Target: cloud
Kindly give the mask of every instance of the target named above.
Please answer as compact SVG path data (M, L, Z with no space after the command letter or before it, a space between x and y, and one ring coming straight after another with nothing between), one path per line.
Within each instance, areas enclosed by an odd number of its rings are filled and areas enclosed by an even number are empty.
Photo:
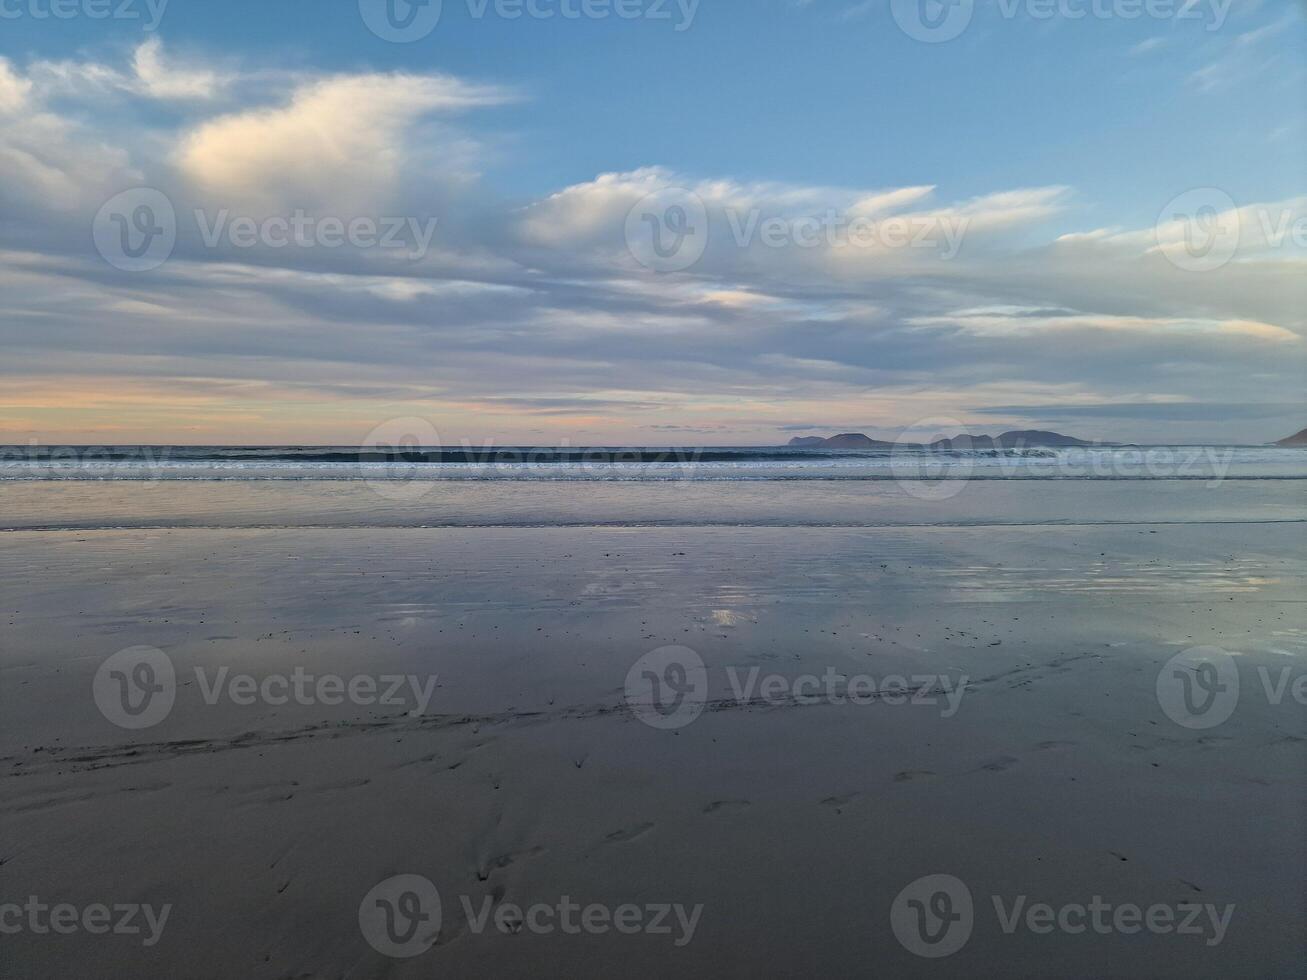
M0 113L10 114L16 112L26 105L32 86L30 80L19 76L13 69L11 63L6 59L0 56Z
M444 433L517 441L552 439L629 444L651 431L694 432L724 443L770 442L796 419L846 420L803 428L889 433L926 416L1016 420L1047 406L1069 406L1093 438L1138 439L1190 423L1174 405L1250 405L1299 391L1307 361L1304 256L1262 229L1261 210L1302 208L1301 198L1217 215L1249 226L1234 261L1213 273L1191 274L1170 263L1153 227L1095 228L1079 216L1100 203L1060 184L957 193L926 180L851 188L689 173L653 166L597 174L527 200L500 198L490 180L471 177L481 164L481 127L514 92L440 74L250 74L234 64L216 68L148 42L125 65L0 62L0 204L0 264L3 431L98 431L108 417L122 440L166 438L164 430L251 442L351 441L389 417L428 415ZM206 247L188 221L195 207L243 214L428 215L440 218L431 249L421 259L363 249ZM89 222L109 195L145 183L168 191L182 223L173 259L149 274L120 274L90 251ZM680 186L700 196L712 235L702 259L685 271L659 275L638 264L625 243L626 216L641 197ZM734 237L754 218L793 224L813 219L958 229L964 236L955 255L874 240L862 248L820 238L813 247ZM1260 442L1261 408L1213 414L1211 430ZM1162 226L1162 243L1182 241L1182 229ZM1089 407L1158 404L1153 410Z
M182 139L176 159L184 175L202 191L222 200L260 207L268 214L287 202L333 208L343 213L375 201L393 187L406 163L405 139L411 126L429 113L456 111L504 103L511 97L503 88L471 84L445 75L369 74L330 77L300 86L283 107L250 109L204 122Z
M960 311L946 316L917 317L911 322L922 325L951 325L983 336L1026 335L1039 332L1060 331L1117 331L1191 336L1207 334L1217 334L1263 341L1301 343L1304 339L1292 331L1276 325L1247 320L1212 320L1175 317L1153 317L1088 314L1051 315L1041 310L1013 311L999 308L995 310Z
M1005 405L971 409L978 414L1008 417L1038 418L1050 420L1110 419L1194 422L1226 422L1230 420L1258 420L1300 417L1304 407L1301 403L1283 403L1269 402L1237 403L1155 401L1082 404Z
M128 154L103 142L79 124L45 108L40 102L38 88L29 77L20 75L7 60L0 57L0 171L5 177L0 183L0 202L17 214L32 214L34 206L68 212L100 197L100 190L109 181L128 173Z
M860 276L882 270L886 273L952 256L963 246L978 247L1061 212L1069 190L1059 186L1006 190L936 207L923 206L936 189L928 185L869 190L691 177L658 166L600 175L593 180L572 185L523 210L518 232L524 242L553 249L565 248L586 260L628 270L639 268L624 239L627 217L635 206L650 195L668 195L667 200L694 202L707 216L707 251L691 270L698 275L774 272L786 276L797 274Z
M240 72L219 70L208 65L177 58L165 53L162 39L154 34L132 50L131 59L121 66L101 61L38 60L29 65L28 73L44 97L83 101L93 98L109 99L126 97L180 103L209 101L226 94L229 88L247 79Z
M208 99L215 96L224 82L215 71L208 69L194 69L180 68L165 61L162 51L162 40L157 36L153 36L141 44L135 51L133 65L135 76L145 94L158 99Z
M1165 45L1167 41L1161 37L1151 37L1139 42L1129 49L1129 54L1136 56L1141 55L1157 49Z

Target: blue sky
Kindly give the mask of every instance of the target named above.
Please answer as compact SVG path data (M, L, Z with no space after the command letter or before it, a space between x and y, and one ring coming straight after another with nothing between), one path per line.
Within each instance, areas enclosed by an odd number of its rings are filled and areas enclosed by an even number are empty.
M1057 423L1105 438L1187 439L1216 424L1225 438L1269 439L1303 416L1302 248L1291 232L1303 215L1307 20L1302 3L1202 0L1181 16L1129 16L1145 0L977 0L959 36L933 44L908 35L888 0L700 0L699 4L632 0L633 19L558 16L562 0L537 0L552 18L473 15L472 0L445 0L435 29L411 43L390 43L368 30L358 2L170 0L152 32L145 0L123 0L140 19L93 19L73 0L67 20L41 16L51 0L0 2L0 104L14 117L7 143L0 135L0 244L18 270L4 327L12 356L0 375L0 432L15 440L352 441L392 416L430 417L448 436L509 441L758 442L809 424L890 433L938 416L972 425ZM430 254L382 267L367 249L284 249L203 242L191 214L286 218L302 207L318 213L438 221ZM907 249L847 250L721 246L723 228L751 213L786 221L838 213L965 223L965 245L944 264ZM161 190L180 216L175 249L158 269L124 272L87 247L105 201L139 186ZM703 205L712 245L689 269L652 268L618 246L632 205L669 188L688 190ZM1168 203L1192 188L1214 188L1243 232L1229 261L1209 270L1176 267L1155 227Z

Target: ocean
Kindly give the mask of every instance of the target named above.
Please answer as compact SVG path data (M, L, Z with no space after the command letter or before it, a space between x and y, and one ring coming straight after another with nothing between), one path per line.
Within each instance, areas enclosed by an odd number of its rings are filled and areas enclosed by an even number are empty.
M202 527L321 527L962 526L1068 524L1297 522L1303 520L1307 451L1269 447L1171 446L928 452L913 450L839 452L749 447L677 448L426 448L388 454L345 447L41 447L0 450L0 530Z
M347 480L408 482L464 480L650 481L837 480L1124 479L1150 480L1307 479L1307 451L1269 446L1131 446L934 451L915 446L890 449L837 451L773 447L581 447L477 446L466 444L460 447L417 447L392 450L336 446L0 446L0 480Z

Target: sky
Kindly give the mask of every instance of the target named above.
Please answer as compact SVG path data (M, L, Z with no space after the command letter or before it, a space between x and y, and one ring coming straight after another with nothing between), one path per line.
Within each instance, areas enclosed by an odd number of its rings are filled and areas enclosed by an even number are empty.
M449 445L752 445L851 430L883 438L1046 427L1086 438L1142 442L1270 442L1307 426L1307 5L1299 0L426 0L0 0L0 443L360 444L405 426Z

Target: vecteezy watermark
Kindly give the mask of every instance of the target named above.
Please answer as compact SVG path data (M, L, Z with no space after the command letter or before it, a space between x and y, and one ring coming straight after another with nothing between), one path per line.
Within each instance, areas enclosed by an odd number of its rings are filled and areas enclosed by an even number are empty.
M417 41L429 35L439 23L442 12L442 0L359 0L358 4L361 17L370 31L382 40L395 43L407 43Z
M0 465L8 475L16 474L48 480L88 478L92 479L131 480L139 484L151 484L161 479L174 455L174 446L79 446L43 445L33 438L25 445L0 445Z
M564 894L556 901L520 905L498 901L488 895L475 900L469 895L458 896L469 931L477 937L491 931L506 935L571 935L640 934L671 937L672 945L684 948L693 938L705 907L700 903L688 908L680 903L657 903L608 905L600 903L581 904ZM414 874L402 874L386 879L370 889L358 908L358 921L363 937L375 951L393 958L412 958L425 952L438 942L442 921L442 899L435 885L427 878Z
M227 665L211 670L195 666L194 674L203 702L210 707L224 700L238 706L266 705L279 708L292 702L299 705L407 707L412 718L424 714L430 704L438 675L358 674L347 677L333 673L315 674L298 665L289 673L272 673L258 677L245 673L233 673ZM122 650L106 659L97 671L92 687L94 701L106 720L125 729L151 728L166 719L174 707L178 690L176 671L170 656L155 647L139 646Z
M159 27L170 0L0 0L0 20L14 20L25 18L37 21L59 20L64 21L82 18L90 20L125 20L144 21L143 30L151 33Z
M313 215L300 208L289 214L265 216L234 215L224 207L210 213L198 208L191 212L199 245L207 249L324 249L389 250L412 262L422 260L430 249L439 219L408 216L359 216ZM146 272L160 267L175 253L180 227L177 211L168 196L155 188L141 187L117 194L102 206L92 222L93 241L100 256L113 267L130 272Z
M761 209L742 211L727 207L725 216L734 246L745 250L756 243L765 248L831 249L924 249L938 252L943 259L953 259L960 250L971 219L967 216L927 215L896 215L879 218L829 209L822 213L791 217L775 216L763 217Z
M944 501L961 493L972 480L1016 479L1021 480L1071 479L1157 479L1201 481L1207 487L1219 486L1226 478L1236 455L1234 448L1206 446L1126 446L1085 442L1080 445L1050 445L1020 433L1008 433L1003 437L970 434L958 419L930 418L917 421L902 431L893 441L863 450L869 463L883 462L898 485L911 496L928 501Z
M495 446L492 439L476 443L464 437L456 444L443 443L433 424L420 417L390 419L373 429L364 439L353 459L356 465L353 475L367 483L376 493L393 500L414 500L432 491L440 482L502 478L517 480L620 480L639 479L670 481L690 479L713 450L702 447L573 447L566 438L556 445L530 446Z
M821 704L842 705L919 705L940 707L940 717L949 718L956 714L969 682L969 674L954 678L944 674L886 675L878 678L868 674L844 674L829 666L820 675L810 673L793 676L772 673L762 677L760 668L752 667L742 672L732 665L725 669L733 700L739 704L791 704L805 706Z
M1156 677L1156 694L1158 702L1167 717L1185 728L1200 730L1216 727L1230 718L1241 700L1241 685L1238 657L1230 652L1214 646L1197 646L1186 649L1168 660ZM1263 664L1256 668L1259 690L1270 705L1281 705L1287 696L1300 705L1307 705L1307 669L1285 666L1274 672Z
M442 906L439 892L431 881L417 874L404 874L391 877L377 884L365 895L358 909L359 927L366 941L379 953L396 959L416 957L429 949L438 941L442 918Z
M1229 194L1217 188L1205 187L1188 190L1172 199L1161 211L1154 228L1157 250L1179 269L1194 272L1210 272L1223 267L1235 258L1241 249L1278 250L1290 245L1300 250L1307 250L1307 214L1292 208L1271 209L1264 206L1239 207Z
M939 708L941 717L952 717L958 710L969 681L968 674L957 678L939 674L887 675L878 678L867 674L845 674L828 665L822 673L806 673L795 675L763 674L761 668L728 666L724 670L727 694L721 704L789 706L838 705L925 705ZM658 729L680 729L692 723L703 713L708 702L709 680L707 668L698 653L686 646L664 646L640 657L627 672L624 688L625 704L643 723Z
M772 249L883 250L912 249L936 251L945 260L958 255L971 220L968 216L909 214L879 217L831 208L822 212L791 215L767 215L762 208L741 208L728 205L720 208L720 223L734 249L745 251L756 248ZM628 212L623 230L628 251L641 265L656 272L678 272L698 264L713 237L707 205L696 192L678 186L657 190L641 198Z
M93 242L100 255L112 266L123 271L142 272L153 270L164 264L172 254L177 241L177 216L171 200L156 188L140 187L120 193L106 201L92 222Z
M997 924L1006 936L1022 931L1035 935L1133 935L1143 932L1161 936L1195 937L1211 948L1224 940L1235 910L1235 904L1193 903L1156 903L1144 906L1133 902L1109 902L1096 894L1087 900L1058 903L1031 900L1025 893L1008 898L997 894L990 897ZM891 906L889 919L892 931L901 944L912 953L927 958L942 958L956 953L966 945L977 923L977 913L969 887L955 876L934 873L911 882L898 894Z
M700 0L465 0L467 15L472 21L493 18L509 21L528 20L624 20L675 21L673 29L680 33L689 29L696 15ZM440 22L443 8L442 0L358 0L360 14L369 30L383 40L396 43L409 43L421 40L431 34Z
M37 935L71 935L81 932L91 935L143 936L141 943L143 947L153 947L158 943L173 907L169 902L156 909L149 904L133 903L92 903L82 906L66 903L45 904L36 896L30 896L25 903L9 902L0 904L0 935L14 935L25 932Z
M442 458L437 451L434 458L432 452L441 448L441 437L431 421L418 417L404 417L385 421L371 430L360 444L359 465L369 487L382 497L392 500L413 500L425 495L433 489L430 469L434 459Z
M645 196L634 205L627 214L624 231L628 250L638 263L655 272L674 272L689 269L699 261L708 245L709 225L706 207L700 196L684 188L675 187L662 189Z
M161 649L145 646L134 646L120 651L107 658L100 666L94 678L92 691L95 702L106 719L121 728L134 730L152 727L165 719L173 708L177 689L175 669L171 659Z
M1137 20L1145 17L1153 20L1201 23L1207 32L1219 30L1225 23L1233 0L997 0L994 6L1001 18L1010 21L1022 16L1033 21L1068 20ZM979 5L977 0L891 0L890 6L893 19L908 37L928 43L940 43L956 39L968 28Z
M917 879L905 887L894 900L890 912L891 928L899 942L911 952L926 958L941 958L957 952L969 940L974 924L973 896L965 883L952 875L934 874Z
M626 703L632 712L647 725L660 729L677 729L692 723L703 711L707 700L708 684L706 667L700 656L691 648L679 646L665 646L649 652L637 660L628 671L624 686Z
M912 39L930 43L938 43L951 40L959 36L969 25L974 13L974 0L891 0L891 13L897 24Z
M955 419L940 417L920 420L897 437L890 452L890 467L894 478L908 494L921 500L940 501L950 499L963 491L976 465L972 454L942 453L936 449L940 442L966 430L963 424Z
M438 218L419 219L411 216L358 217L314 216L299 208L288 216L274 216L258 219L247 216L232 217L226 208L210 216L198 208L194 214L203 244L208 248L228 247L242 249L261 247L279 249L288 247L333 249L347 246L357 249L379 249L406 250L406 257L416 262L427 254L436 230Z
M1171 200L1162 210L1155 225L1155 236L1159 250L1175 266L1185 271L1204 272L1220 268L1233 259L1239 246L1242 232L1237 207L1229 195L1217 188L1195 188Z

